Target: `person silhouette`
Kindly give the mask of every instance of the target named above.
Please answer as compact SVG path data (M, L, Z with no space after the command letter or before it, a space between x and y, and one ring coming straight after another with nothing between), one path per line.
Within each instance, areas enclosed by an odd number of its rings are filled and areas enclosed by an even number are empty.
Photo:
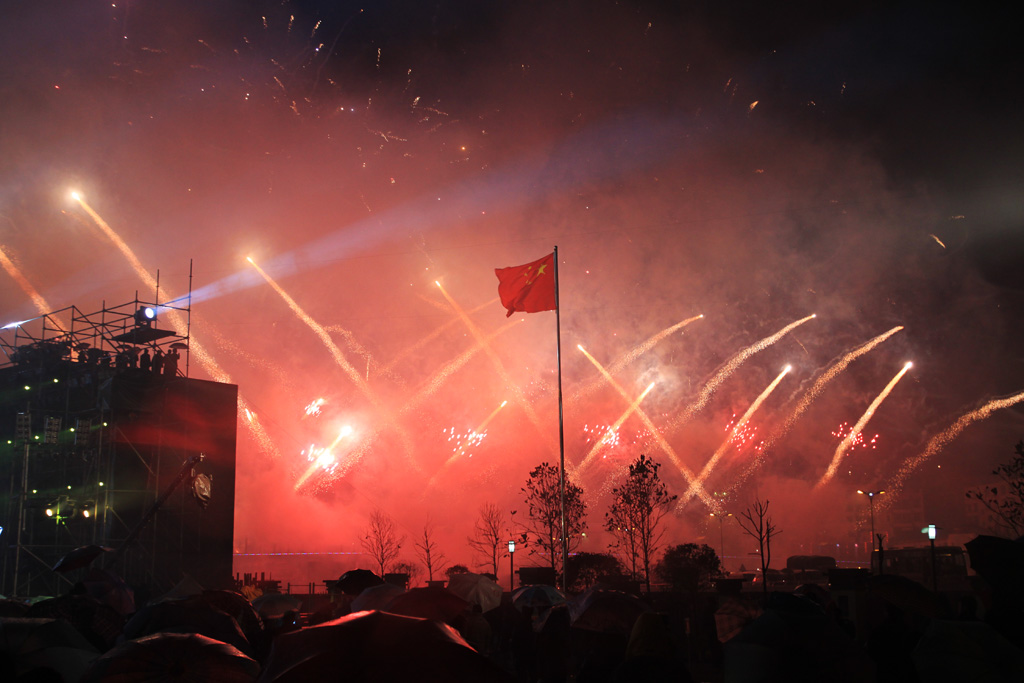
M152 370L152 359L148 348L144 349L139 359L139 368L144 371L148 372Z
M152 372L157 375L161 374L163 369L164 357L162 350L158 348L153 355L152 366Z

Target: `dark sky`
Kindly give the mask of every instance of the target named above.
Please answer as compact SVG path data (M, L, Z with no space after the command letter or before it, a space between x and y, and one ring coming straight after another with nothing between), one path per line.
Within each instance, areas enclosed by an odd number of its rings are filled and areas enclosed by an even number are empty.
M1021 338L1022 175L1021 60L1008 10L969 8L956 3L464 2L4 2L0 31L0 248L13 265L0 274L0 313L7 322L40 314L24 282L53 310L74 304L86 310L153 294L127 258L68 194L74 187L120 237L151 276L161 271L161 299L186 292L193 262L193 337L210 355L192 360L191 375L234 382L240 386L238 538L250 548L354 549L369 510L386 508L412 536L428 516L449 530L450 558L472 563L462 544L480 504L522 509L519 489L534 464L557 457L553 314L531 314L507 331L492 269L531 261L560 246L566 459L592 500L590 551L604 550L600 524L610 486L640 451L654 455L674 491L684 493L688 479L634 415L595 464L575 472L601 434L628 406L576 348L580 344L607 366L681 320L706 315L632 357L614 376L631 397L656 384L641 406L688 470L723 452L707 483L739 510L757 495L773 498L790 550L819 536L845 540L864 515L854 490L898 485L896 498L927 491L928 505L954 525L965 487L982 482L1024 434L1020 403L976 422L902 478L897 474L958 418L995 399L1024 391ZM908 359L915 363L863 429L868 444L850 449L834 479L815 490L840 441L832 432L853 425ZM838 374L790 425L794 409L831 363L897 325L904 328ZM310 445L327 446L346 423L354 429L333 472L318 471L298 490ZM794 367L751 418L748 444L721 450L729 429L789 362ZM705 538L707 509L695 500L672 516L669 541ZM250 255L309 317L302 320L248 263ZM742 352L813 312L818 315L754 354ZM449 438L478 428L504 400L510 401L469 445ZM468 313L472 329L455 314L434 280ZM305 416L304 407L324 397L320 416ZM755 445L775 434L770 451L759 456Z

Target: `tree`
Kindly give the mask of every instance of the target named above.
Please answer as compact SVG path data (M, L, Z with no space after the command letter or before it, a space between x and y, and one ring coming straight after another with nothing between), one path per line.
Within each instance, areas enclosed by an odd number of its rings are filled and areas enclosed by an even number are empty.
M655 573L677 591L688 590L707 590L711 588L713 580L723 575L721 561L714 549L705 544L686 543L667 547L662 557L655 566Z
M470 546L476 554L484 558L483 565L488 567L493 575L497 575L499 558L503 556L502 547L507 548L507 534L504 528L504 516L498 506L493 503L485 503L480 509L478 518L475 524L473 535L467 539Z
M531 553L547 554L550 560L550 566L557 574L562 556L561 509L559 490L559 467L544 462L533 469L522 491L526 496L527 512L526 531L536 539L530 546ZM582 488L566 480L565 485L565 512L568 550L572 551L579 546L587 526L585 517L586 511Z
M758 541L759 553L761 559L762 583L764 591L767 595L768 590L767 571L770 565L771 553L771 539L781 531L777 530L771 518L768 514L768 510L770 501L766 500L762 503L758 498L754 503L741 513L737 520L744 532Z
M434 528L432 523L428 521L424 525L421 535L415 543L416 552L427 571L428 581L434 581L433 577L435 569L439 569L440 565L444 563L446 559L444 554L439 549L438 545L434 539Z
M455 574L464 574L471 573L469 569L464 565L459 564L455 564L448 567L445 571L446 576L450 578Z
M572 582L569 586L569 591L581 592L598 582L621 580L625 578L624 568L620 560L612 554L603 553L576 552L569 557L569 574L572 578Z
M398 556L403 538L398 535L397 527L393 519L381 510L375 510L370 516L368 529L364 538L361 543L364 550L377 564L379 568L379 575L383 576L391 564Z
M1010 532L1014 538L1024 535L1024 440L1015 445L1015 456L1008 462L1000 465L991 473L1001 480L1001 484L981 487L967 493L967 497L977 499L991 512L996 523Z
M605 517L605 529L610 532L615 540L608 548L617 550L627 559L633 580L641 580L640 569L649 594L651 557L657 550L664 533L660 520L670 511L677 496L669 493L666 485L659 477L660 464L641 454L637 460L630 464L625 482L612 490L612 503Z

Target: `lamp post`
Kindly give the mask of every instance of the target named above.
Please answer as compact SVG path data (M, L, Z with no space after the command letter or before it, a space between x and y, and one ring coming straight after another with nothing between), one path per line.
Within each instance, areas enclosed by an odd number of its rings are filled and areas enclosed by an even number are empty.
M720 544L721 562L723 570L725 569L724 535L724 522L727 517L733 517L732 513L720 513L716 515L716 513L710 513L710 517L716 517L720 525Z
M875 528L873 508L873 498L877 495L881 495L886 492L882 490L876 492L870 491L857 490L857 493L868 496L870 516L872 546L872 554L875 549Z
M516 544L514 540L508 540L508 550L510 561L510 593L514 591L514 564L513 555L516 548Z

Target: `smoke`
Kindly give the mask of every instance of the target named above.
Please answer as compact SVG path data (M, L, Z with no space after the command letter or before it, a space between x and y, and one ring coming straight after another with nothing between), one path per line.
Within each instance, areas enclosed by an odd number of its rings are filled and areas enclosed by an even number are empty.
M247 429L239 429L236 535L240 552L357 552L369 512L385 509L411 540L430 518L451 561L474 565L465 542L481 503L526 515L520 490L534 465L557 459L558 411L554 313L529 314L507 331L492 269L529 262L559 247L566 461L576 467L629 404L574 347L580 343L605 364L629 357L612 375L632 398L654 383L642 410L663 431L691 410L714 371L738 353L810 313L818 316L744 361L668 440L690 472L699 472L722 443L731 415L743 412L786 363L802 389L775 392L751 418L752 444L726 452L706 483L708 491L729 491L730 512L768 496L781 524L780 553L824 539L859 539L856 488L870 488L898 472L908 452L923 452L940 417L1024 387L1017 354L1021 299L998 272L978 269L997 225L1021 219L1004 200L981 212L986 192L949 190L970 173L960 142L940 133L941 107L924 111L903 89L923 94L946 83L910 54L889 53L905 69L863 62L878 31L894 36L903 18L813 9L796 26L763 13L763 32L739 28L724 9L671 9L661 3L436 3L360 8L345 2L179 2L83 7L43 1L10 8L0 31L0 141L6 156L0 175L0 245L30 285L52 305L90 309L155 293L66 196L74 187L131 249L145 270L173 292L194 291L191 333L239 387L269 442ZM600 524L611 486L643 448L658 458L672 492L684 494L689 480L654 445L648 426L634 416L624 421L582 481L591 511L586 551L605 550ZM851 449L825 495L811 491L837 447L831 430L862 415L895 366L912 359L915 369L872 418L876 450ZM954 442L928 460L945 464L942 475L908 475L953 500L1019 437L996 413L989 420L992 456L968 460ZM834 360L896 325L905 329L836 376L762 458L751 449L783 425L813 379ZM309 466L303 450L331 443L342 425L352 426L354 440L334 453L343 465L294 488ZM702 506L672 518L669 539L715 541ZM37 316L33 299L9 279L0 292L1 323ZM316 325L305 324L244 259L257 262ZM706 316L659 339L635 359L627 355L661 331L700 314ZM320 581L362 561L341 554L325 575L293 578ZM1019 150L1006 116L991 134ZM434 282L439 281L474 327L459 319ZM327 349L334 347L352 367L342 371ZM318 416L304 411L317 397L325 399ZM921 40L943 34L930 19ZM502 400L509 403L469 439ZM401 559L415 560L408 540Z

